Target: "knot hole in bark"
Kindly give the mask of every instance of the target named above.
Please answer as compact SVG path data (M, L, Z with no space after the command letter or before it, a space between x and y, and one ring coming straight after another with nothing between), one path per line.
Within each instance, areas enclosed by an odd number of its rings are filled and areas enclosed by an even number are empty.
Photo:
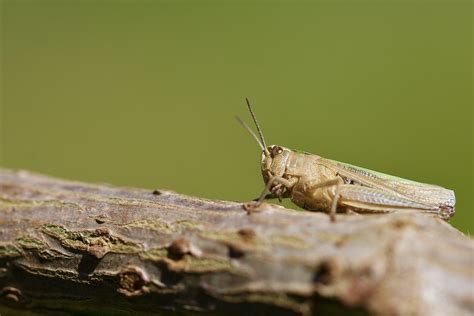
M335 261L331 259L329 259L321 262L317 268L313 276L313 282L317 284L329 285L333 282L337 267L337 265Z

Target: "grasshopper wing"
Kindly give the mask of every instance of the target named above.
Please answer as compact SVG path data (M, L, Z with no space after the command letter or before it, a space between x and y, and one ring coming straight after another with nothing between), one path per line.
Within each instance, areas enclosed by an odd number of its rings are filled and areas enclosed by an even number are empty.
M338 204L349 208L356 211L358 213L377 213L406 211L429 213L440 215L444 217L440 212L438 208L433 206L415 202L410 199L401 197L384 191L379 189L356 185L345 184L341 186Z
M358 185L375 189L379 192L383 192L393 197L397 197L407 201L409 201L413 204L418 204L420 209L429 209L440 212L443 217L450 217L454 214L455 196L453 191L439 186L417 182L389 175L337 161L322 158L321 162L328 167L334 170L344 179L345 183L350 184ZM409 207L410 203L405 206Z

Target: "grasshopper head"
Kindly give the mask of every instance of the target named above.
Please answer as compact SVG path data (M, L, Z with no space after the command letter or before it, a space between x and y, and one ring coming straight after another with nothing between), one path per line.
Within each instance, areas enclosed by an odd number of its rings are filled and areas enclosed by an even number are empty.
M291 154L291 150L277 145L266 146L265 140L261 129L259 125L255 115L251 107L250 102L246 99L249 111L252 117L254 122L257 129L258 135L254 133L250 127L246 124L238 117L236 117L241 124L254 138L258 144L262 151L261 165L262 175L266 184L273 176L283 176L285 172L286 168L287 161Z
M262 175L266 184L272 177L277 176L283 176L285 172L288 159L290 157L291 151L290 149L276 145L271 145L262 151L261 163L261 167Z

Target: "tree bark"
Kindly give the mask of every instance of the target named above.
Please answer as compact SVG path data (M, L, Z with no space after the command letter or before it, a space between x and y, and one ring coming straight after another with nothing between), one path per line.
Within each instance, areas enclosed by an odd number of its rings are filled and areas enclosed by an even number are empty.
M266 203L256 211L247 211L242 203L211 200L183 195L167 190L150 190L91 184L61 180L27 172L0 169L0 310L1 314L87 314L164 314L174 311L187 314L202 311L218 314L261 314L265 313L300 314L359 312L363 314L390 315L468 315L474 312L474 244L470 239L442 220L422 214L358 215L338 215L334 224L326 214L292 210Z

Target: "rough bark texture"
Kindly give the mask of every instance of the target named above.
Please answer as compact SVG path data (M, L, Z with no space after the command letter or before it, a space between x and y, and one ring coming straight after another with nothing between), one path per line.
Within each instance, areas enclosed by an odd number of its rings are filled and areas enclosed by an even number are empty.
M59 311L69 313L126 314L130 311L161 314L173 311L188 313L203 311L219 314L263 313L314 314L320 312L341 312L348 311L382 315L468 315L474 311L473 242L443 220L423 215L339 215L335 224L324 214L291 210L265 203L258 212L247 212L240 203L208 200L179 194L165 190L148 190L88 184L61 180L21 171L0 170L0 311L1 315L17 314L26 311L49 314Z

